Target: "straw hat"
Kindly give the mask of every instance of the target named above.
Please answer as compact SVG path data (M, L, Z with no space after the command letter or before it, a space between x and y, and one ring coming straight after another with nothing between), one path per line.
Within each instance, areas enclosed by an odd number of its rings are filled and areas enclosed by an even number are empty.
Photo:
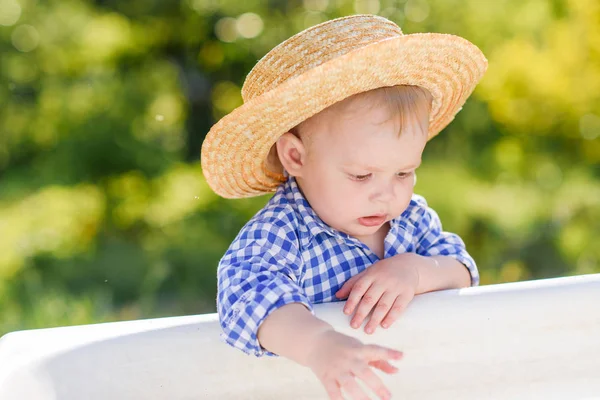
M385 86L406 85L422 86L432 94L433 99L429 130L430 139L449 124L473 90L487 68L487 60L477 47L463 38L446 34L422 33L405 35L397 25L382 17L371 15L356 15L329 21L304 30L275 47L259 61L248 75L242 89L243 104L215 124L208 133L202 146L201 162L204 175L211 188L218 194L227 198L251 197L274 191L286 178L273 146L281 135L318 112L352 95Z

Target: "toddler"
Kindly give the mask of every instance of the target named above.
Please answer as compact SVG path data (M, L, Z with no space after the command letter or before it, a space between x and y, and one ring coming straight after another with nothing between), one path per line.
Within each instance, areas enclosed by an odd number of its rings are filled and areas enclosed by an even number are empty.
M217 306L225 342L251 355L281 355L310 368L320 380L331 399L341 399L344 391L354 399L366 396L356 381L357 377L383 400L392 396L372 368L391 374L397 371L392 362L401 358L401 351L364 343L335 331L332 326L314 316L313 304L346 300L343 312L351 316L351 326L369 333L391 326L417 293L478 285L478 269L458 235L443 231L439 217L413 189L425 144L453 119L486 71L487 61L478 48L460 37L440 34L403 35L397 24L374 15L358 15L329 21L306 30L281 43L259 61L247 77L242 92L245 103L213 126L202 147L202 167L208 183L219 195L231 199L276 192L264 207L244 226L219 263Z

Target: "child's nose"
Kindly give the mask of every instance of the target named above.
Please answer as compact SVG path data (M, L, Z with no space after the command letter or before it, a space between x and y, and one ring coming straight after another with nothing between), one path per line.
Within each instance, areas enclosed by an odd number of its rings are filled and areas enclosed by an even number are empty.
M373 201L388 202L392 201L395 197L395 193L394 188L392 185L387 185L385 186L380 188L371 196L371 200Z

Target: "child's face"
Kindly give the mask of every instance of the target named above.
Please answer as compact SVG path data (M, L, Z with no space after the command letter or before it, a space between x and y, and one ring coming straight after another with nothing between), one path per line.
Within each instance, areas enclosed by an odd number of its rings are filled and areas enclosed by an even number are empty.
M403 121L403 133L399 134L399 117L391 118L386 107L365 107L357 104L350 114L328 113L311 122L309 137L303 139L305 158L297 176L297 180L308 202L323 221L335 229L356 237L370 236L376 232L388 221L399 216L407 207L411 198L415 181L415 170L420 165L422 153L427 141L427 133L421 130L428 125L416 120Z

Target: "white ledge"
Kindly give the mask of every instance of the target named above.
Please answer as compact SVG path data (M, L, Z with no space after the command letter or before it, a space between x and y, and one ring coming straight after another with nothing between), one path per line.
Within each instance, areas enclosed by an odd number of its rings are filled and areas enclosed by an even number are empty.
M405 358L397 364L401 370L395 375L381 375L396 399L550 399L585 400L600 399L600 274L595 274L437 292L417 296L392 328L368 335L348 327L349 318L341 312L342 303L316 305L316 314L342 331L366 341L404 350ZM228 399L305 399L326 398L324 390L309 370L282 358L247 356L220 341L217 315L202 315L14 332L0 339L0 400L102 400L109 399L148 400Z

